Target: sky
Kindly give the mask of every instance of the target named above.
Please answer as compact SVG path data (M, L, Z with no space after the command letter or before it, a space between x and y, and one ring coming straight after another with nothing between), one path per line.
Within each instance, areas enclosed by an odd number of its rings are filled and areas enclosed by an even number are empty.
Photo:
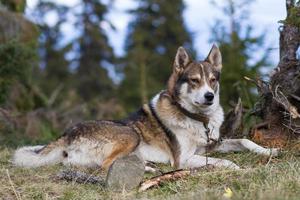
M276 65L279 59L279 35L278 28L280 25L278 21L285 18L286 14L285 7L285 0L256 0L250 8L250 17L249 22L255 27L254 34L266 33L266 44L273 49L270 58L271 62ZM186 7L184 14L185 23L189 31L193 32L194 46L197 52L198 59L203 59L210 49L212 42L209 41L210 37L209 33L210 31L210 27L216 18L222 18L222 15L219 10L215 8L211 5L210 0L184 0ZM120 56L125 54L123 48L127 30L127 26L132 18L126 11L136 7L137 5L136 1L132 0L114 0L115 2L110 12L107 17L117 29L115 31L111 30L107 24L104 23L100 26L107 31L110 43L113 47L116 54ZM71 26L67 25L62 28L67 36L66 40L76 37L76 33ZM34 10L37 0L27 0L27 7L26 14L30 17L30 13ZM66 5L72 6L78 4L78 0L66 0L62 1L56 0L56 1ZM50 14L47 19L47 20L50 25L56 22L56 16ZM214 0L218 3L224 2L224 0ZM261 52L256 52L258 58ZM107 2L110 0L103 0L103 2ZM34 22L37 19L31 18Z

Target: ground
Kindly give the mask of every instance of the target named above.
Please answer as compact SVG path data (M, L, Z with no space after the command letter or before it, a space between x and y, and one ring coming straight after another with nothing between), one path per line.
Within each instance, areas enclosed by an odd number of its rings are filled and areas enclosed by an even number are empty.
M226 158L231 160L240 165L243 169L239 170L217 169L203 170L194 175L178 181L165 184L158 188L151 189L145 192L130 191L116 192L111 192L104 189L97 185L87 184L80 184L72 182L61 181L54 178L59 171L68 168L63 166L59 165L34 169L25 169L14 167L10 162L11 155L14 150L2 147L0 150L0 197L3 199L104 199L224 199L228 198L235 199L281 199L300 199L300 156L299 151L291 150L283 152L278 158L272 158L255 155L249 152L225 154L215 154L212 156ZM75 169L78 170L83 170L94 175L100 175L99 170L91 169ZM224 194L227 187L232 191L232 196L227 198ZM166 171L171 169L166 166L159 166ZM149 174L144 178L153 176Z

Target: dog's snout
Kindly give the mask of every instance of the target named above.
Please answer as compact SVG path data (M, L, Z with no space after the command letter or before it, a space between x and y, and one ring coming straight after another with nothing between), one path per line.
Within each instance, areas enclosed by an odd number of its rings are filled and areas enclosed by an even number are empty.
M206 92L204 96L207 101L212 101L214 98L214 94L211 92Z

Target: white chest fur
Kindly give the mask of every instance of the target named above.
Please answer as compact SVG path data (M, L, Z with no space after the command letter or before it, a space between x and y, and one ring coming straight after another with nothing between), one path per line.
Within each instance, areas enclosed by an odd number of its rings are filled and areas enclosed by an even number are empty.
M165 123L168 124L169 129L175 134L180 145L180 152L181 150L180 158L180 162L184 162L192 156L194 155L197 149L201 152L205 152L205 148L208 143L207 137L206 130L202 123L189 118L186 119L176 123L172 122L174 121L165 120ZM212 140L218 140L219 138L219 129L220 125L219 121L214 119L214 120L211 119L209 124L208 126L210 130L209 135L208 134L211 143ZM201 150L202 149L204 149L204 151Z
M205 147L207 144L207 137L206 130L202 122L197 121L187 117L183 120L178 120L175 116L171 116L167 118L162 118L160 117L165 126L169 128L176 136L180 146L180 163L184 162L188 159L195 154L196 150L198 150L201 152L205 152ZM217 140L219 139L219 129L223 121L223 112L222 107L218 106L208 115L210 120L208 126L210 130L209 137L210 139ZM159 97L155 97L152 101L152 105L156 105L158 98ZM159 117L159 111L156 110ZM204 149L203 151L200 149Z

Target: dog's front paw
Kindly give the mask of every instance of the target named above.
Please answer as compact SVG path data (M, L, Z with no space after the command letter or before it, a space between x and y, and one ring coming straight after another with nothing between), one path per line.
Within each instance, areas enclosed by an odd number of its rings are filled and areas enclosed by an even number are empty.
M269 155L271 155L277 157L280 153L280 149L278 148L270 148L269 151Z
M278 148L264 148L258 152L256 153L266 156L273 156L275 157L279 155L280 151L280 149Z
M236 164L235 163L230 161L227 166L228 168L237 170L241 168Z
M238 165L231 161L227 160L221 160L221 161L216 163L215 166L225 168L232 169L236 170L241 168L238 166Z

